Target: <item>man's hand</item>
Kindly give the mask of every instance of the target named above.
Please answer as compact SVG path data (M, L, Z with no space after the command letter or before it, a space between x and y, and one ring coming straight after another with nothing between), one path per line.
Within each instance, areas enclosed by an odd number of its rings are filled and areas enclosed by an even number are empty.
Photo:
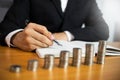
M37 48L46 47L47 47L53 44L52 41L53 37L51 33L47 30L45 26L40 25L33 23L29 23L25 29L21 32L18 32L12 39L12 43L17 47L25 51L31 51Z

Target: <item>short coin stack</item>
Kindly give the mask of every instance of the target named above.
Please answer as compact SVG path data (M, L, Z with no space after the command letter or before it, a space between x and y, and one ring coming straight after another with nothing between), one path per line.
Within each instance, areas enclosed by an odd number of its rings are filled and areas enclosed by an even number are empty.
M27 68L29 71L33 71L33 72L37 71L38 67L38 60L32 59L34 60L30 60L29 59Z
M21 72L21 66L19 65L11 65L10 67L10 71L13 72L17 73Z

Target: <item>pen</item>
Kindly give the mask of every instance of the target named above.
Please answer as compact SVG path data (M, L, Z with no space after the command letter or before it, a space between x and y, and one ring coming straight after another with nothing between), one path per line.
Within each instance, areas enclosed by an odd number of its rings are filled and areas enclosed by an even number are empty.
M57 45L61 46L63 45L58 42L59 41L54 40L53 40Z

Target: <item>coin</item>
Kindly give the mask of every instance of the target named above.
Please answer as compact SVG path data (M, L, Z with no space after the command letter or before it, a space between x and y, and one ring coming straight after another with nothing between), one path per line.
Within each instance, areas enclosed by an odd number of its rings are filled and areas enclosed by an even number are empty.
M59 66L61 68L67 68L67 67L69 63L69 56L70 52L68 51L61 51L60 55Z
M72 66L74 66L79 67L81 63L82 51L82 49L80 48L73 48L73 53Z
M30 60L29 59L27 69L30 71L36 71L38 68L38 60L34 59Z
M10 68L10 72L14 72L18 73L21 72L21 66L19 65L11 65Z
M105 59L106 47L106 41L100 40L102 41L99 41L98 51L97 56L97 64L104 64L105 63Z
M52 70L54 66L54 55L48 54L46 56L45 54L44 63L44 68L47 69Z
M84 64L87 65L92 65L93 63L94 50L94 45L92 44L86 44L86 49L85 56L85 60Z

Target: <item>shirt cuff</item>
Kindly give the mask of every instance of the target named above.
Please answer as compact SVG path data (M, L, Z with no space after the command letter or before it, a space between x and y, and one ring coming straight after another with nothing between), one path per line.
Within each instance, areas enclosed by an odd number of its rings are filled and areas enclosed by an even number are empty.
M66 33L68 40L68 41L72 41L74 39L74 35L68 31L63 31Z
M22 31L24 29L17 29L19 30L15 30L9 33L5 38L5 40L8 46L11 47L11 46L14 47L14 45L10 43L12 36L16 34L18 32Z

